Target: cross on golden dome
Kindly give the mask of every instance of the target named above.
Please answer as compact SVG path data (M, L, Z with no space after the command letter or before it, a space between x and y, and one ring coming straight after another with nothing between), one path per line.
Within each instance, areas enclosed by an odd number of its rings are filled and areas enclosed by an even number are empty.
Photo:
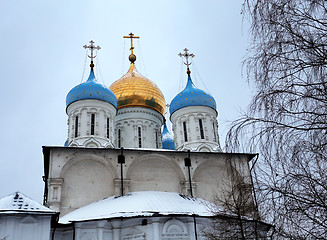
M89 54L88 57L91 58L91 62L90 66L92 70L94 66L93 62L93 58L97 57L93 55L93 51L95 50L99 50L102 48L98 46L96 46L95 47L94 42L92 39L89 43L91 44L88 46L86 45L82 46L86 49L90 49L91 53L91 57Z
M191 64L189 61L189 57L193 58L194 57L196 56L192 53L188 53L189 50L186 48L185 47L183 55L182 53L177 54L179 55L177 56L184 57L185 57L186 61L186 64L184 61L184 63L187 67L187 74L190 75L191 71L190 71L189 67Z
M128 35L130 36L123 36L123 38L130 38L131 40L131 46L130 51L131 49L131 54L129 55L129 59L132 64L134 64L135 60L136 62L136 57L133 53L134 46L133 45L133 39L136 38L141 38L138 36L134 36L134 35L132 32Z
M136 38L141 38L138 36L134 36L134 35L132 32L128 35L130 36L123 36L123 38L130 38L131 40L131 46L130 51L131 49L131 54L133 54L133 48L134 50L133 43L133 39Z

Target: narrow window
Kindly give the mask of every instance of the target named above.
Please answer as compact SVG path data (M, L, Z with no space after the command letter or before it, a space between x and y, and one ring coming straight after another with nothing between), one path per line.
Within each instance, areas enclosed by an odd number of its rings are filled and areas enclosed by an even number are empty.
M141 127L138 127L138 144L140 149L142 146L142 140L141 131Z
M217 142L216 130L215 125L213 122L213 136L214 142Z
M106 127L107 137L109 140L109 118L107 118L107 126Z
M118 129L118 148L121 148L121 129Z
M91 135L94 135L95 123L95 114L91 114Z
M75 119L75 139L78 135L78 116L76 116Z
M203 138L204 140L204 135L203 126L202 119L199 119L200 136L202 140Z
M185 143L186 142L188 141L187 130L186 126L186 122L184 120L183 125L184 139Z
M155 130L155 139L156 147L158 150L159 147L158 136L158 132L159 131Z

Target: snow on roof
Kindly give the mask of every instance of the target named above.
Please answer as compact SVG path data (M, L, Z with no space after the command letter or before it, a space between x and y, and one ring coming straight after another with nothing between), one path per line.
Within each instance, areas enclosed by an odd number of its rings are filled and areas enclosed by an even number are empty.
M118 197L110 197L83 207L71 212L60 218L59 223L63 224L67 224L71 222L92 220L125 217L149 216L158 215L186 215L209 216L213 216L214 214L212 209L214 208L215 212L219 211L223 212L223 209L219 209L213 204L204 200L181 195L177 193L169 192L145 191L141 192L132 192L126 196Z
M22 213L26 212L43 213L54 213L52 210L29 198L23 194L19 192L16 192L12 194L7 196L0 199L0 214L3 213Z

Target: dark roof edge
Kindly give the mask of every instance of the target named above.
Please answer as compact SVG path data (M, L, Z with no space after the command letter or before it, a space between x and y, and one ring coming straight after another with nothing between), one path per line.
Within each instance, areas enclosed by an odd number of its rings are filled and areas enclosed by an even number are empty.
M119 151L122 149L118 148L97 148L77 147L73 147L55 146L42 146L44 152L45 148L48 152L51 149L72 149L70 150L79 149L88 150L103 151L108 150ZM207 154L212 155L210 154L219 155L237 155L241 156L248 155L249 157L249 161L257 155L257 153L243 153L223 152L198 152L192 151L189 153L194 154ZM144 148L140 149L134 148L124 148L124 151L131 151L131 152L135 151L154 152L158 153L163 152L173 152L181 154L183 153L187 153L187 151L168 150L164 149L148 149Z
M234 215L228 214L218 214L211 216L200 216L196 214L161 214L155 213L154 215L150 216L139 216L121 217L105 218L91 219L76 221L70 221L72 222L66 224L62 223L58 223L59 226L68 226L75 223L89 222L94 221L110 220L121 219L125 219L142 218L161 217L184 217L209 218L211 219L216 218L221 218L238 219L238 217ZM242 221L250 222L255 221L259 223L263 224L270 228L274 226L273 225L260 220L251 219L245 218L247 217L242 217Z

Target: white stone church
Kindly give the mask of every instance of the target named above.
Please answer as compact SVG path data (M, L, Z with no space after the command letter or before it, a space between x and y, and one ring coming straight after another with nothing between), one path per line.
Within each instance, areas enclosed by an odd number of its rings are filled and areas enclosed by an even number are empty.
M65 146L44 146L44 205L39 204L18 192L0 199L0 239L13 240L19 239L48 240L123 240L142 239L161 240L175 239L188 240L207 239L205 233L214 219L220 222L237 220L239 216L216 199L226 199L236 186L247 186L249 198L245 201L248 208L255 208L249 164L256 154L230 153L222 152L219 144L216 102L212 96L194 85L189 68L191 58L195 55L188 53L187 48L180 56L184 58L187 69L187 85L169 104L170 119L172 127L172 135L168 130L165 117L166 101L163 94L155 83L141 75L136 69L136 57L133 53L133 41L135 37L132 33L125 37L131 39L130 67L126 74L112 84L109 88L97 82L94 72L94 50L100 49L91 41L89 46L83 46L89 50L91 60L89 77L86 81L72 88L66 96L66 111L68 118L68 136ZM264 239L270 225L257 220L260 231L260 239ZM243 222L252 222L253 218L245 212L241 217Z

